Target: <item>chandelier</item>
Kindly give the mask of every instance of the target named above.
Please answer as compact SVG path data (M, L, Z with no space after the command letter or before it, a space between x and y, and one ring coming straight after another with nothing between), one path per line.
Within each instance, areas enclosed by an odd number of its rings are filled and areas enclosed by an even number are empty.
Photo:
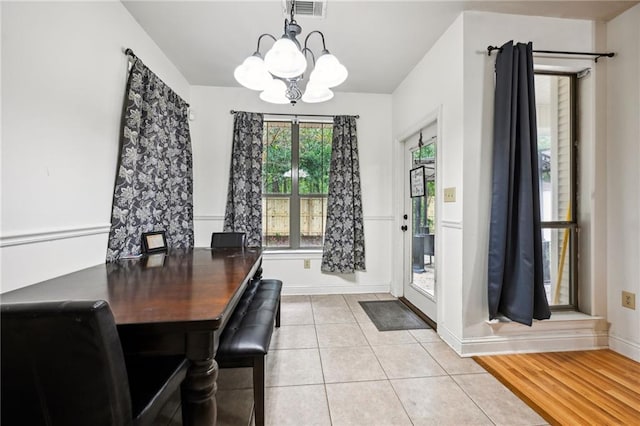
M337 86L346 80L348 73L347 69L326 49L324 36L322 32L316 30L309 33L306 37L302 48L296 37L302 33L302 27L294 20L294 11L295 1L291 1L290 20L285 18L283 35L279 40L270 34L263 34L259 36L256 51L234 70L234 78L243 86L252 90L261 91L260 98L264 101L277 104L285 104L290 103L294 105L300 100L307 103L317 103L330 100L334 95L330 88ZM318 34L322 40L322 51L317 59L307 44L309 39L314 34ZM260 43L264 37L272 38L275 43L263 58L260 52ZM301 86L307 66L307 54L313 59L314 69L311 71L303 93Z

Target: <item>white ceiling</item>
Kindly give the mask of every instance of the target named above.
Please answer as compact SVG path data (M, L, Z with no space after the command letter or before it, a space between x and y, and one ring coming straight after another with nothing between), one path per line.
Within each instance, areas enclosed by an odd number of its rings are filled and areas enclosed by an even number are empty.
M520 14L608 21L639 1L523 1L362 1L328 0L325 19L295 16L303 29L300 41L311 31L320 29L325 35L327 48L349 69L349 79L334 91L373 93L391 93L463 10L476 10ZM162 1L122 0L123 4L192 85L225 86L239 86L233 77L233 69L255 51L258 36L263 33L271 33L278 38L282 33L284 18L281 0L244 1ZM317 53L321 48L319 37L312 36L310 43L312 50ZM265 38L260 50L264 54L272 42Z

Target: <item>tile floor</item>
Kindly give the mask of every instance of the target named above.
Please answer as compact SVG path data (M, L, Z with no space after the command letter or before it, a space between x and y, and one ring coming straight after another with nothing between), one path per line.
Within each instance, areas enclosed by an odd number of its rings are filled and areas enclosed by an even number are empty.
M355 295L282 296L281 328L275 330L267 359L266 394L266 424L279 426L346 425L545 425L545 421L493 377L471 359L460 357L441 340L433 330L423 330L379 332L359 305L357 301L393 298L384 294L359 294ZM226 369L220 371L218 383L218 426L247 426L251 424L252 396L251 369ZM175 415L171 425L180 424L179 415Z

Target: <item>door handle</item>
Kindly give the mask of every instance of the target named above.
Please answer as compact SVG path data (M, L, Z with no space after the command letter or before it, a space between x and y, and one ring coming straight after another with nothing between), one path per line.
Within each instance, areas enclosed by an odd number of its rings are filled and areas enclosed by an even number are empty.
M404 233L405 232L408 230L408 226L407 225L403 225L402 227L401 225L401 229Z

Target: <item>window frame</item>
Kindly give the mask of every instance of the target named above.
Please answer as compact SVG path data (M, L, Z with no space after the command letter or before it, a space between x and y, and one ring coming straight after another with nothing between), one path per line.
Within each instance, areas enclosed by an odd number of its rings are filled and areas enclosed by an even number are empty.
M312 193L300 195L299 184L300 140L300 124L303 123L330 125L334 125L332 120L299 120L295 117L288 118L284 117L272 118L265 116L262 123L273 122L291 122L291 194L285 194L269 193L263 192L262 196L263 200L270 198L289 198L289 246L266 246L263 238L263 246L265 250L274 251L315 251L322 250L322 245L316 246L301 246L301 222L300 218L301 206L301 200L307 198L328 198L328 189L327 194L317 193ZM326 226L326 210L325 213L324 223ZM265 232L267 230L263 230L263 237Z
M577 107L578 103L577 83L578 77L577 73L571 72L541 71L535 70L534 75L545 75L561 77L569 77L570 111L570 138L571 142L570 151L570 169L571 183L570 193L571 207L571 216L570 220L541 221L541 230L552 229L569 230L569 299L569 303L561 305L552 305L552 300L548 300L551 311L575 311L579 309L578 303L579 279L579 242L578 207L579 182L578 166L579 144Z

